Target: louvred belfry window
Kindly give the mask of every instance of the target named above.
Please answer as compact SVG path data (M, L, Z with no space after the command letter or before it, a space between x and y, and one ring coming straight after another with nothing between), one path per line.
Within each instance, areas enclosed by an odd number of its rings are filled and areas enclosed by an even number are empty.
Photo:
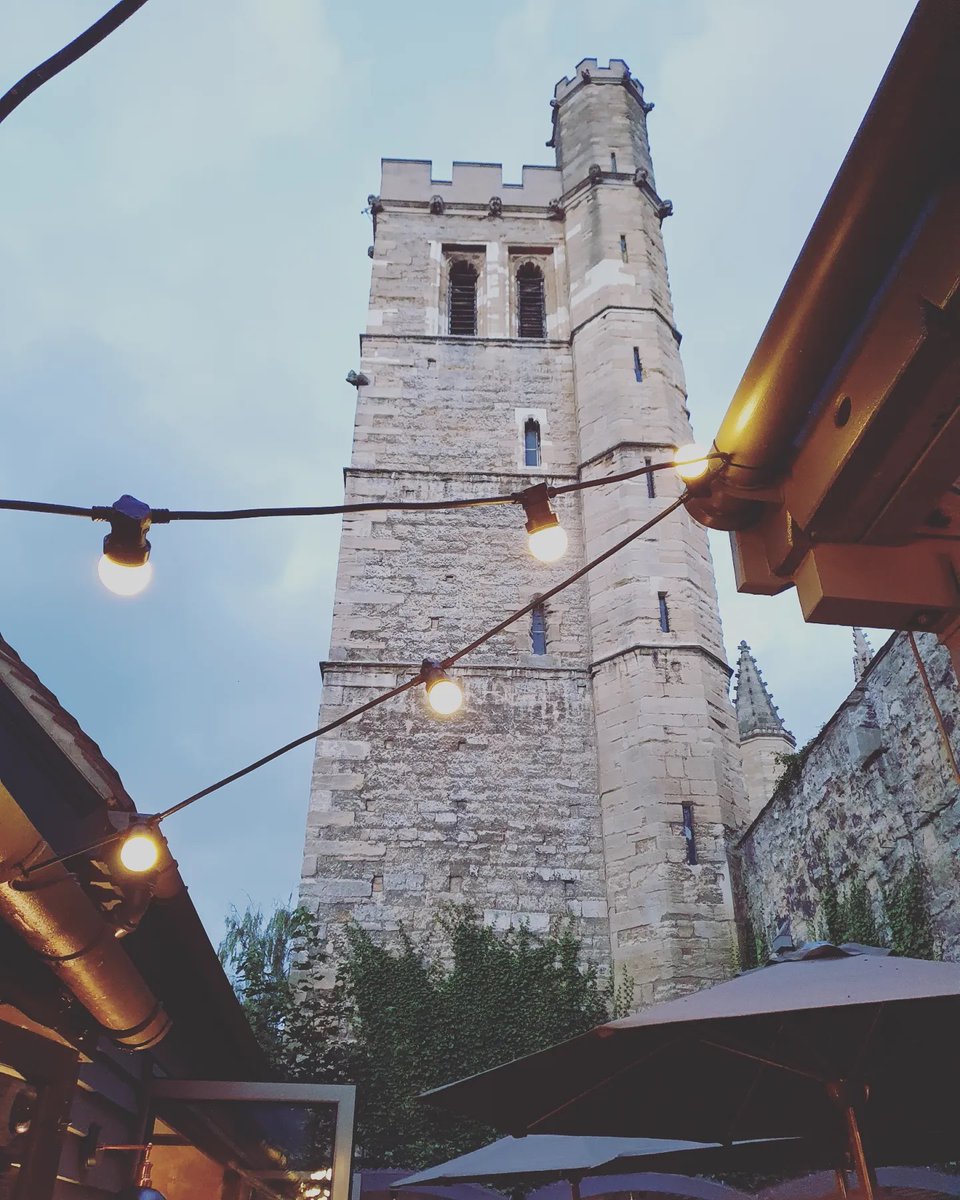
M475 336L477 332L477 270L471 263L461 260L451 264L449 275L448 302L448 332L452 335Z
M546 337L545 326L545 306L543 273L536 264L528 262L519 267L516 278L517 290L518 334L520 338L542 338Z

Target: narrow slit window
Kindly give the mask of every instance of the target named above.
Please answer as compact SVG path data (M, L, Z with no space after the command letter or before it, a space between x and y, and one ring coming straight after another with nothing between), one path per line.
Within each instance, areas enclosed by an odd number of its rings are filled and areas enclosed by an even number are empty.
M611 172L616 173L618 169L617 164L617 160L615 152L611 151L610 154L610 168Z
M541 465L542 450L540 424L535 420L529 417L524 424L524 465L528 467L537 467Z
M545 297L543 272L535 263L527 262L520 266L516 274L517 294L517 319L518 337L523 338L542 338L546 337L545 326Z
M622 261L626 263L629 260L626 235L621 234L619 238L620 250Z
M642 362L640 358L639 347L634 346L633 349L633 364L636 381L641 383L643 379L643 369Z
M659 626L661 631L666 632L670 632L670 624L666 593L658 592L659 616Z
M532 653L536 655L545 655L547 651L545 614L544 605L538 602L531 611L531 624L530 628Z
M689 803L682 803L682 828L686 851L686 860L688 864L693 865L697 863L697 852L693 821L693 805Z
M656 494L655 476L653 472L649 470L652 466L652 458L647 455L644 459L645 466L648 468L648 474L646 475L647 491L648 498L655 498Z
M476 268L468 261L460 260L452 263L449 273L448 316L448 330L451 335L475 336L477 332L477 286L478 274Z

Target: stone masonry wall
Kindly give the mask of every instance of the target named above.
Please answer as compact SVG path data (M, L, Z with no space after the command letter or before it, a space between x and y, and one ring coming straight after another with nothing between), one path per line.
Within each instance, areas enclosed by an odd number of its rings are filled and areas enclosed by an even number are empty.
M528 616L500 634L456 668L467 697L462 712L444 720L429 712L419 688L318 742L307 830L301 896L316 909L332 940L338 923L349 918L388 937L402 925L414 934L425 931L442 902L469 903L494 927L522 920L541 930L558 917L573 918L591 960L606 966L609 956L585 587L572 587L545 606L547 654L533 655ZM347 502L404 498L421 501L512 493L548 477L553 483L576 478L578 463L570 346L552 335L566 329L563 230L545 209L491 218L455 170L466 210L428 213L415 188L434 187L427 163L405 173L393 163L384 178L384 210L378 213L369 319L360 366L370 383L358 388L354 448L346 479ZM423 658L456 650L574 570L584 557L579 498L560 497L554 505L571 539L567 556L554 566L536 562L526 548L523 510L515 504L430 513L371 513L344 518L329 661L324 664L323 723L417 673ZM548 339L527 341L510 338L508 291L511 249L532 246L548 255ZM477 306L483 337L450 337L443 332L443 262L451 246L474 248L482 264ZM522 434L528 415L541 425L542 461L538 467L524 466Z
M588 592L600 793L612 957L634 977L636 1002L646 1005L725 977L735 936L727 842L741 826L742 800L737 772L739 757L706 533L678 510L589 573ZM668 210L653 191L644 101L625 64L614 60L607 69L587 59L557 91L554 130L564 188L569 304L581 470L584 479L620 473L669 458L671 448L691 441L678 332L675 327L660 226ZM634 533L680 493L680 483L672 473L655 477L655 498L647 496L647 480L582 493L584 531L590 557ZM692 822L696 856L689 856L683 829L685 807Z
M960 787L954 774L906 634L896 634L877 655L862 679L806 752L800 779L776 793L743 837L739 846L742 894L752 928L769 940L780 918L790 916L795 937L812 936L826 867L840 887L854 875L866 881L879 915L881 886L907 870L916 856L925 870L929 911L945 958L960 959ZM960 757L960 692L948 653L931 634L916 636L956 756Z
M516 667L505 671L469 668L457 672L466 689L466 707L457 716L441 721L427 711L420 688L352 724L342 737L322 739L316 763L301 889L303 901L316 906L331 935L337 921L352 917L366 927L390 935L401 921L414 935L425 931L442 901L470 903L495 927L523 919L541 931L556 917L573 917L593 961L607 962L608 940L589 684L585 674L557 669ZM342 665L325 671L324 720L364 701L413 672L383 664L376 674Z

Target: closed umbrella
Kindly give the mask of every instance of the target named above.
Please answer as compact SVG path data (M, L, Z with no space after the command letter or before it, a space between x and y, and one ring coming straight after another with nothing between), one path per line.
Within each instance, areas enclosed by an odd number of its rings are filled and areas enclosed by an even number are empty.
M816 943L778 955L769 965L685 997L656 1005L623 1020L611 1022L569 1041L427 1094L426 1100L514 1134L536 1133L683 1138L727 1144L743 1139L804 1138L839 1163L846 1148L870 1198L874 1192L863 1140L868 1139L873 1164L960 1159L960 964L894 958L869 948Z

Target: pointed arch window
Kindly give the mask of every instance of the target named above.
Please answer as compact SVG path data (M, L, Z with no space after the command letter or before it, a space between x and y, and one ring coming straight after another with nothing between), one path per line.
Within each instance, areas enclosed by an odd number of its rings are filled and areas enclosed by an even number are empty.
M543 272L537 264L532 262L525 262L518 268L516 277L517 297L517 319L518 337L523 338L545 338L545 297Z
M536 655L545 655L547 651L545 611L543 603L537 603L531 611L531 622L530 629L532 653Z
M457 260L450 265L448 284L448 331L450 335L475 336L477 332L477 288L478 274L476 269L469 261Z
M539 422L532 418L528 418L524 425L524 466L529 467L537 467L541 465L542 457L541 431Z

